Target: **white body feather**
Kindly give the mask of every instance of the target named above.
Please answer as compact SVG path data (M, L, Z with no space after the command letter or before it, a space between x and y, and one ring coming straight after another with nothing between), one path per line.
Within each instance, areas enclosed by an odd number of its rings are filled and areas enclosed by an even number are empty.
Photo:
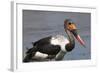
M65 37L61 35L57 35L57 36L52 37L51 42L51 44L56 45L60 45L61 46L61 50L64 52L66 52L65 45L69 43L69 40Z
M37 52L36 52L35 56L32 58L40 59L44 59L48 57L48 55L43 53Z

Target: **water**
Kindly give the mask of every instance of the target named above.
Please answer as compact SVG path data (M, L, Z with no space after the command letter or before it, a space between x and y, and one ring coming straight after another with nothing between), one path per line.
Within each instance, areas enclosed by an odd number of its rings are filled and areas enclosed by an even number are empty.
M67 37L65 32L64 29L64 20L68 18L69 20L69 18L73 20L73 22L77 23L76 24L80 35L85 42L86 46L86 48L85 48L82 46L75 40L75 47L73 51L66 54L64 58L64 60L78 60L91 59L91 46L90 48L91 44L90 46L91 39L90 36L91 38L90 32L91 34L90 30L91 20L90 21L91 16L92 15L88 13L84 13L70 12L58 12L42 11L27 10L23 10L23 57L25 57L26 47L30 48L32 47L32 43L30 42L34 42L40 39L51 35L55 35L59 34L63 35Z

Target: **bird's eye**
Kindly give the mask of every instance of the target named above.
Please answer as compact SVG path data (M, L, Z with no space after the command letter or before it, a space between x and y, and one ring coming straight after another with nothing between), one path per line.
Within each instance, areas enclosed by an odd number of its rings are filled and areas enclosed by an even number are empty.
M71 22L67 23L70 25L71 25Z

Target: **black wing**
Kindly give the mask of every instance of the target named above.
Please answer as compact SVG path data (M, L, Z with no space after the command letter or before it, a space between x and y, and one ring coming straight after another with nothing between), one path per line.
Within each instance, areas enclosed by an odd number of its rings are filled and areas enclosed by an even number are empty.
M44 53L50 55L55 55L60 51L61 47L58 45L44 44L46 45L40 46L37 47L39 52Z
M61 47L58 45L52 45L50 42L50 41L52 37L50 37L52 36L41 39L40 40L33 43L33 46L37 48L37 52L38 50L39 52L51 55L55 55L60 51Z
M43 38L33 43L33 46L39 46L47 44L50 44L50 41L52 37L50 35L49 37Z

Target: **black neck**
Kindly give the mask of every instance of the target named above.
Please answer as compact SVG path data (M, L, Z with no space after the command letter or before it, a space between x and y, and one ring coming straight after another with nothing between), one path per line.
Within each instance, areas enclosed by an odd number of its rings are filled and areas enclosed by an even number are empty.
M70 44L74 45L75 43L74 37L71 32L67 30L67 34L70 42Z
M71 51L75 46L75 42L74 37L72 34L69 30L65 30L66 32L70 43L68 44L66 44L66 49L67 51Z

